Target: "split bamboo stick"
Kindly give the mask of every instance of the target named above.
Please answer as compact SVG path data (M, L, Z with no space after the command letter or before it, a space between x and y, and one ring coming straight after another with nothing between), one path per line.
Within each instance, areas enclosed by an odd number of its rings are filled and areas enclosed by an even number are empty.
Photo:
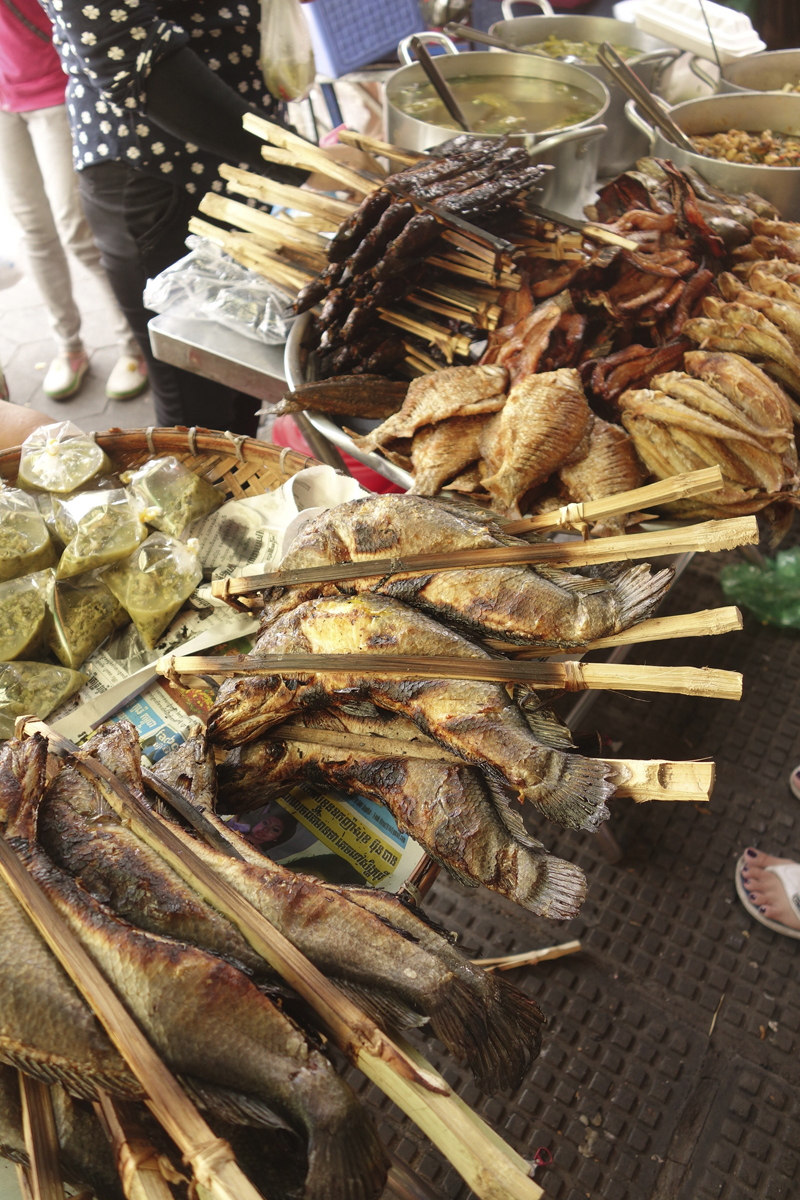
M497 259L497 255L493 249L474 240L453 229L445 229L442 235L443 239L466 253L487 263L494 269Z
M547 542L521 546L473 549L335 564L217 581L212 586L212 594L220 600L255 593L271 587L370 578L432 570L472 569L512 564L545 564L552 567L574 567L620 561L628 561L691 552L714 552L758 542L758 525L755 517L748 516L709 521L675 529L605 538L582 542Z
M387 158L406 166L413 165L425 157L424 153L409 150L354 131L346 130L338 130L338 139L340 143L352 146L365 152L374 155Z
M510 522L504 523L504 531L513 535L530 531L549 531L572 526L576 527L604 518L719 490L724 484L721 468L716 465L707 468L678 475L635 489L611 495L597 500L567 505L553 511Z
M313 275L248 240L245 235L231 233L198 218L191 218L188 225L189 232L208 238L217 244L236 261L269 279L277 285L286 288L291 292L296 292L306 284Z
M570 691L605 690L660 692L739 700L742 692L742 677L740 673L708 668L643 666L611 663L591 664L576 662L555 663L432 656L375 655L366 654L317 654L198 656L167 656L158 660L157 671L172 680L185 674L225 678L242 676L265 677L281 674L332 674L359 675L412 679L453 679L503 683L526 683L538 688Z
M225 164L219 166L219 174L226 180L228 189L272 205L276 205L309 213L330 221L330 228L335 229L352 214L355 208L353 203L336 199L310 189L281 184L268 177Z
M198 210L205 215L229 223L250 233L262 234L273 240L277 239L279 244L287 243L303 246L322 255L327 263L327 241L319 235L296 227L285 221L210 191L203 197Z
M385 322L421 337L440 348L448 363L452 363L455 354L465 358L469 352L469 339L465 335L453 334L444 327L419 321L409 314L379 307L378 311Z
M111 1145L126 1200L175 1200L162 1171L160 1157L140 1128L131 1121L121 1104L114 1102L106 1092L98 1090L99 1100L93 1103L95 1114L103 1127ZM169 1163L173 1183L190 1182L172 1169Z
M580 951L582 947L580 940L574 940L559 945L493 958L472 960L473 964L487 970L495 969L502 971L513 969L517 967L532 965L542 962L557 959Z
M405 298L407 303L414 304L419 308L438 313L452 320L459 321L486 328L488 324L486 316L475 311L470 312L416 293L412 293Z
M33 1200L32 1190L30 1184L30 1176L28 1168L19 1163L15 1165L15 1172L20 1193L21 1200Z
M217 1138L152 1047L104 977L15 854L4 837L0 836L0 875L18 902L104 1027L110 1038L146 1092L151 1110L191 1164L198 1181L215 1200L261 1200L260 1196L238 1166L227 1143Z
M19 1080L24 1140L29 1160L29 1178L34 1200L66 1200L59 1161L59 1143L49 1086L19 1071Z
M731 606L691 613L651 619L640 622L619 633L598 639L583 646L576 652L581 654L620 645L628 645L687 637L714 636L729 632L740 631L743 627L742 615L738 608ZM487 639L485 644L494 649L499 649L515 655L515 660L546 657L573 652L557 647L517 647L496 639Z
M380 187L380 181L371 179L334 159L318 146L253 113L246 113L243 118L243 128L271 144L262 148L262 156L269 161L278 161L285 165L295 166L319 173L340 183L344 189L366 195Z
M441 364L431 357L421 349L404 339L403 345L410 355L419 361L421 365L425 366L427 371L433 371L441 369Z
M313 1008L338 1045L358 1067L407 1113L445 1154L481 1200L538 1200L542 1193L527 1176L527 1164L454 1095L442 1077L423 1058L400 1041L390 1039L234 889L173 835L167 824L140 803L105 766L81 752L44 723L34 720L25 722L26 732L40 732L49 738L51 752L72 754L78 769L95 783L108 803L197 893L236 925L249 942ZM32 882L5 843L0 841L0 871L4 866L5 852L28 881ZM252 1196L252 1190L241 1193L241 1200Z

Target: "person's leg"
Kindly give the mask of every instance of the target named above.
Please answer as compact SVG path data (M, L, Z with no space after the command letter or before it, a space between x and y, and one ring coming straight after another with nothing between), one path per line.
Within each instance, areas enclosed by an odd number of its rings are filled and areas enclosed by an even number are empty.
M153 313L143 307L142 296L146 280L184 255L189 216L193 215L197 201L169 183L120 163L105 163L83 169L79 174L81 200L101 254L101 259L119 303L130 324L146 362L155 403L157 420L160 425L200 425L252 434L256 433L258 400L155 359L150 348L147 323Z
M94 277L101 289L119 351L119 356L106 383L107 394L112 398L127 399L140 394L147 385L146 368L133 331L118 304L81 205L77 175L73 167L72 140L65 107L61 105L29 113L28 127L54 218L62 243Z

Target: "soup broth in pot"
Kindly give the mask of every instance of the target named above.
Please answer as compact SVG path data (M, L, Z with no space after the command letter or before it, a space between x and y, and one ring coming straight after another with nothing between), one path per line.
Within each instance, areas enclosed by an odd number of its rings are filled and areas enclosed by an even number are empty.
M600 109L597 100L585 90L559 82L523 76L470 75L448 79L448 83L458 102L472 131L476 133L505 135L559 130L589 119ZM451 129L458 128L430 83L426 81L411 84L397 92L392 102L403 112L421 121Z

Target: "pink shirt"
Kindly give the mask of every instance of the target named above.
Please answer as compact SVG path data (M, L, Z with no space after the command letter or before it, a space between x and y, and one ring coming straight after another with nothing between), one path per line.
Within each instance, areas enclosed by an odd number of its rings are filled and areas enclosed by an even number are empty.
M12 112L24 112L64 104L66 78L61 68L58 54L50 42L52 28L49 19L36 0L0 0L0 109ZM27 27L14 10L19 12L47 37L46 42Z

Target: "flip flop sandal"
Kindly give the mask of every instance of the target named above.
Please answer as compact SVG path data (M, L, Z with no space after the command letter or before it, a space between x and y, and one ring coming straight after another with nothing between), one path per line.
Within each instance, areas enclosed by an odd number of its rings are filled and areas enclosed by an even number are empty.
M736 866L735 883L738 896L750 916L756 921L779 934L800 940L800 930L792 929L781 923L767 918L750 899L742 878L742 871L745 861L744 853L740 858ZM780 881L793 908L800 918L800 862L767 867L766 870L776 875Z
M790 790L796 799L800 800L800 766L798 766L790 773L789 782Z

